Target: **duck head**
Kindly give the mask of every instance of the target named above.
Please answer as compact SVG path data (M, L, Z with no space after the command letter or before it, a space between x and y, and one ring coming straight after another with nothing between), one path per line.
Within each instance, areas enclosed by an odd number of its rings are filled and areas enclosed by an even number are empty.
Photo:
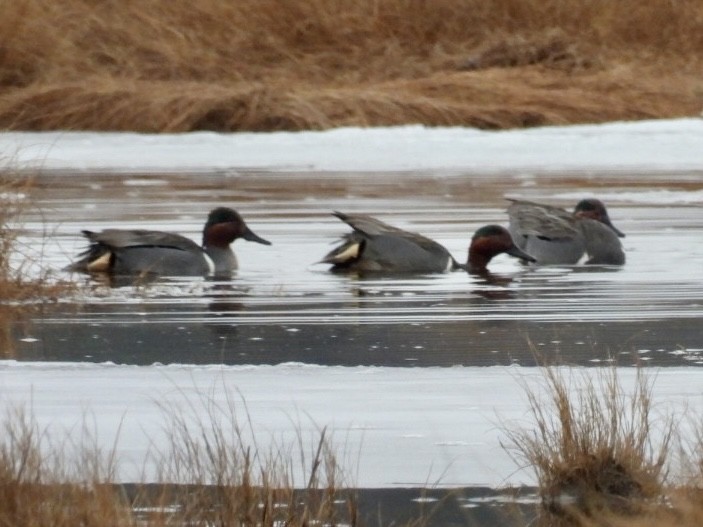
M605 206L600 200L592 198L584 199L577 203L573 213L575 217L592 219L600 222L608 226L615 232L618 237L624 238L625 234L618 230L612 223L610 219Z
M240 238L266 245L271 245L271 243L255 234L246 224L242 217L233 209L225 207L220 207L212 210L209 214L208 218L203 230L203 247L209 247L226 248L237 239Z
M507 229L498 225L487 225L477 230L473 236L470 245L467 266L469 272L479 273L487 271L487 265L494 256L503 253L516 257L528 262L535 262L535 259L520 249L515 245L511 236Z

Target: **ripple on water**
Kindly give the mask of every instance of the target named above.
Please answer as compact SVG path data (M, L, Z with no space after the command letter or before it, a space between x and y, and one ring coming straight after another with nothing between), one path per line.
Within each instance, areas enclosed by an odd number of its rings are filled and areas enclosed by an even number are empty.
M673 349L695 350L695 321L703 315L703 251L698 243L703 230L699 189L691 189L690 177L658 179L633 191L628 175L604 176L597 180L576 176L533 178L530 187L520 187L520 177L511 175L472 178L416 174L409 178L351 174L331 177L277 173L275 177L257 173L255 180L237 179L245 187L233 188L222 175L151 175L72 178L49 173L40 178L36 201L42 217L28 218L21 242L28 247L41 246L41 263L59 270L85 245L78 233L83 228L153 228L178 231L198 241L205 213L213 206L212 196L218 196L218 203L235 203L254 230L274 242L270 248L240 241L234 244L242 270L229 282L200 279L167 279L134 287L113 287L88 280L78 293L37 320L45 336L67 344L51 355L71 355L70 345L83 354L112 360L169 362L173 357L230 362L293 360L327 363L484 364L534 361L534 348L547 355L583 363L629 353L641 357L640 349L652 349L646 356L657 363L697 363L696 353L674 354ZM316 263L348 228L329 214L333 210L368 212L400 227L423 233L443 243L460 260L464 260L471 233L484 223L506 223L504 195L518 188L529 198L571 207L575 198L595 194L607 201L613 221L628 234L624 242L628 261L622 268L528 267L502 255L491 263L491 277L478 277L459 272L445 275L384 278L335 275ZM106 349L101 355L80 340L80 329L87 324L100 329L95 333ZM145 353L122 349L136 331Z

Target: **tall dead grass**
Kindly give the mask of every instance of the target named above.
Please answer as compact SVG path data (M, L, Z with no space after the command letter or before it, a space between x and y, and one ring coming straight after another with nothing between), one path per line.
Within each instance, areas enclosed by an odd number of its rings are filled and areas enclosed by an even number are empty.
M22 216L31 205L30 193L32 184L31 180L14 175L11 170L0 170L0 357L9 357L13 355L17 330L25 321L27 316L63 295L70 293L76 286L68 282L55 279L49 269L41 265L41 252L25 246L20 241Z
M703 17L698 0L611 1L607 0L356 0L202 0L106 1L84 0L1 0L0 35L0 127L15 129L72 129L160 131L304 129L348 125L376 125L420 122L430 125L465 124L492 128L568 122L688 115L701 111L700 52L703 47Z
M68 437L59 443L52 443L45 430L40 429L34 416L23 409L9 409L0 424L0 526L38 526L73 527L78 524L88 526L112 525L117 527L135 525L130 516L129 508L119 501L109 483L114 477L111 454L101 452L86 434L84 443L76 443Z
M652 398L653 377L638 369L634 385L628 390L623 387L615 368L578 370L546 367L541 388L525 383L524 388L531 407L532 427L507 427L509 442L507 446L521 463L530 467L536 472L541 503L540 525L549 526L602 527L695 527L703 524L703 422L698 415L685 422L676 416L671 408L664 410L657 409ZM674 466L676 475L667 473Z
M204 398L205 407L165 408L167 443L154 446L153 455L159 471L154 480L127 486L116 484L118 464L114 448L102 452L85 422L80 433L57 437L40 428L35 417L24 409L10 409L0 425L0 526L124 526L163 527L171 525L273 526L340 525L360 525L353 491L345 489L335 455L323 429L314 449L309 452L301 439L298 446L307 480L296 486L291 467L295 454L295 446L280 445L275 452L261 452L256 445L254 434L247 438L232 405L222 408ZM191 415L193 409L204 410L203 414Z
M650 379L640 369L632 393L627 393L620 383L615 368L599 370L595 375L588 370L579 374L572 370L566 375L561 369L545 368L545 381L548 400L544 401L534 388L526 387L535 428L509 430L510 444L520 459L536 471L543 512L543 523L547 525L591 525L605 518L637 516L664 496L668 456L676 428L672 416L654 416Z
M222 405L205 395L162 405L165 443L152 444L151 460L157 469L154 476L144 476L143 482L125 486L115 483L120 468L116 445L101 450L89 422L65 437L56 437L56 430L41 429L30 411L10 408L0 422L0 525L164 527L170 525L274 526L341 525L364 525L353 493L324 428L320 430L316 442L307 442L299 431L296 444L278 444L269 451L261 450L243 406L228 398ZM651 381L642 373L628 394L619 383L614 369L591 376L569 377L550 368L545 377L550 401L543 401L527 388L536 428L510 430L511 448L537 472L543 507L541 525L587 527L698 527L703 519L703 423L699 427L685 461L695 468L695 477L676 487L665 478L677 424L668 416L656 415L651 397ZM411 521L408 525L425 525L427 517Z
M666 485L660 499L641 504L640 512L635 515L616 515L609 513L596 518L587 519L583 518L581 524L585 527L697 527L703 524L703 422L699 414L694 417L689 415L689 419L680 421L679 425L693 425L685 427L689 435L681 438L681 429L678 430L679 440L679 455L676 461L681 474L676 480ZM670 452L668 458L672 457Z
M155 503L150 491L136 498L156 506L155 513L148 516L149 525L160 525L165 519L167 524L221 525L302 526L320 523L330 525L343 524L353 526L359 523L354 495L331 447L325 429L320 429L316 444L312 445L298 432L297 444L276 444L268 452L259 447L244 402L238 404L229 395L224 404L213 403L213 398L204 396L161 406L166 420L165 429L171 443L153 451L154 465L159 468L156 478L163 490ZM303 479L296 480L296 474L303 474ZM300 471L294 465L298 459Z
M30 193L32 184L31 179L16 176L10 172L0 171L0 305L14 304L47 300L55 298L58 293L65 290L68 284L60 284L51 280L49 270L42 270L38 273L31 272L29 268L36 265L36 259L41 255L23 246L19 239L21 228L22 215L31 205Z

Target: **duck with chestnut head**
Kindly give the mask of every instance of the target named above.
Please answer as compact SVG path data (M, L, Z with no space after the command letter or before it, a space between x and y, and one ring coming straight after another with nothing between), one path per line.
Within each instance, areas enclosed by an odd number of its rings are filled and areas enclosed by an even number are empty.
M598 199L591 198L579 201L571 213L558 207L521 200L509 199L511 203L508 208L509 229L517 246L536 259L538 264L551 264L572 265L577 263L587 254L586 264L595 265L623 265L625 261L625 254L620 241L625 235L613 225L604 204Z
M133 230L117 229L107 229L99 232L83 231L83 235L89 240L89 247L79 255L79 259L68 266L65 270L90 273L108 273L116 275L133 275L150 274L176 276L211 275L223 275L236 270L238 266L236 257L231 247L232 242L240 238L266 245L272 244L255 234L247 225L239 213L228 207L217 207L210 212L203 229L202 246L179 234L160 231L137 229Z
M321 262L331 264L333 272L351 271L363 273L413 274L441 273L458 270L464 270L474 273L485 272L488 264L495 255L505 253L529 262L535 260L516 246L507 230L499 225L489 225L481 228L473 235L466 264L457 262L445 247L433 240L419 234L396 228L368 215L350 214L335 212L335 216L349 225L353 231L343 236L343 242L323 258Z

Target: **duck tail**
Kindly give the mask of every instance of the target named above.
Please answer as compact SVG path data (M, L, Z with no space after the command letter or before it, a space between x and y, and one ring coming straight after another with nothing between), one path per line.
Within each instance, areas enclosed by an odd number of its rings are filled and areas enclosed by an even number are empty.
M328 253L319 263L326 263L341 266L348 265L357 260L363 251L364 240L359 237L352 234L344 236L343 243Z
M96 233L84 230L82 233L90 242L89 246L82 252L78 256L79 259L63 268L64 271L71 272L104 272L109 270L113 264L114 258L114 253L105 245L95 240Z

